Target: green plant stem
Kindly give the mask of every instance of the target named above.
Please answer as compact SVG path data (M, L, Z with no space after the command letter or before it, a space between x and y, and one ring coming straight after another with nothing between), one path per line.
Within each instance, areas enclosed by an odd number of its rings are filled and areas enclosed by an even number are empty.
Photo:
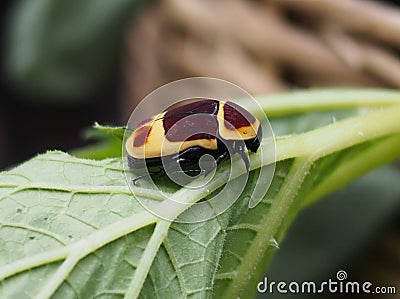
M342 121L333 123L327 126L298 135L280 139L276 143L277 161L300 156L306 156L318 154L316 158L322 157L345 148L387 135L400 133L400 122L399 118L400 112L400 105L394 106L371 112L367 114L346 119Z
M311 89L313 90L297 91L294 93L287 93L280 95L272 95L257 97L257 100L269 118L270 117L277 117L320 110L333 110L355 108L375 108L393 105L400 104L400 91L380 89L337 89ZM251 104L249 100L250 108Z
M400 135L395 135L387 138L359 155L355 156L351 161L351 163L342 164L336 169L319 185L309 194L304 202L305 205L314 201L345 185L348 181L356 178L381 165L387 164L400 156Z

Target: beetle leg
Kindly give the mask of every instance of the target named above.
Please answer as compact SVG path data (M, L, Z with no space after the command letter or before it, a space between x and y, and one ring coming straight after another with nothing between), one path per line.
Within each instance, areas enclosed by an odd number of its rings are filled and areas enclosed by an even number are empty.
M212 170L213 170L225 159L226 159L228 152L223 152L221 155L216 158L212 166L202 171L206 177Z
M192 163L193 161L189 159L180 157L177 159L177 163L180 165L186 165Z
M220 164L227 156L228 152L226 151L222 153L215 161L216 166Z
M250 168L250 163L248 157L245 152L244 150L239 150L238 152L240 155L245 165L247 172L249 172Z
M148 176L152 176L151 175L150 173L146 173L146 174L141 175L132 180L132 182L135 186L137 182L141 179Z
M249 172L250 168L250 162L248 157L245 151L245 149L243 145L241 144L237 146L235 146L235 150L241 157L245 165L247 172Z

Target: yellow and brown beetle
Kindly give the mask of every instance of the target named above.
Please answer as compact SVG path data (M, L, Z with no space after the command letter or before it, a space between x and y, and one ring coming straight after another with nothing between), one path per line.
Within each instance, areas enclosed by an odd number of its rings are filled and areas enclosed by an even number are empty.
M180 166L197 164L201 156L208 154L214 157L215 161L212 167L204 171L205 175L214 168L222 161L229 158L229 153L239 153L249 171L249 161L245 152L245 148L255 153L260 145L262 130L259 120L246 110L233 102L212 100L207 99L194 102L165 111L141 122L127 140L125 145L129 166L134 170L149 168L157 168L157 171L149 171L149 175L164 173L163 165L167 164L173 168ZM193 172L193 170L179 170L185 172ZM201 172L198 168L197 172Z

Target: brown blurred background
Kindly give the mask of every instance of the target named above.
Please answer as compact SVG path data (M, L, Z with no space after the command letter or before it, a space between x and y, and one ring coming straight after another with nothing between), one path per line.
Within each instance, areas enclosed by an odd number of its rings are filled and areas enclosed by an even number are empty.
M240 85L252 94L275 93L298 87L325 86L381 86L400 87L400 63L397 51L400 47L400 10L381 4L359 0L318 1L310 0L244 1L193 1L169 0L157 3L145 9L138 18L133 31L128 38L128 63L126 74L128 90L127 99L139 100L155 87L175 79L187 76L212 76L225 79Z
M156 1L134 0L115 1L103 0L66 0L62 1L28 0L2 1L1 21L2 59L0 126L0 170L4 170L48 149L70 150L88 144L81 132L96 121L102 124L124 125L136 104L147 94L159 86L174 80L191 76L208 76L222 78L237 84L254 95L276 93L299 88L317 87L358 86L400 88L400 7L398 1L338 0L164 0ZM398 224L379 240L388 246L399 241ZM365 254L367 260L382 248L374 247ZM354 271L360 273L364 272L365 260L361 260ZM400 281L400 274L397 268L390 276L392 281Z

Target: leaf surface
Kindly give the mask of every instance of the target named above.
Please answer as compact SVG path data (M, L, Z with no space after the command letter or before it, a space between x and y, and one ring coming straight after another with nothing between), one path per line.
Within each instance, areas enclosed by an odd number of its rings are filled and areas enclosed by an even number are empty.
M127 185L120 157L98 161L78 158L59 152L50 152L40 155L12 170L0 173L0 298L11 298L77 298L117 298L121 297L132 298L251 298L256 290L256 285L275 251L273 240L280 242L290 224L303 206L338 188L371 169L400 157L400 93L386 91L361 91L339 91L318 91L291 94L283 97L259 99L260 104L270 116L279 134L277 138L277 164L274 178L266 196L255 208L249 209L248 201L262 162L259 154L251 155L251 174L244 192L231 208L217 217L200 223L186 224L165 221L148 212L135 199ZM227 166L221 165L216 176L202 192L182 189L172 193L173 188L165 188L168 197L194 203L207 197L210 192L218 191L227 181ZM160 200L158 193L144 187L135 187L135 196L155 201ZM297 107L296 97L303 100L301 108ZM183 211L171 209L176 218ZM234 196L233 190L225 196Z

